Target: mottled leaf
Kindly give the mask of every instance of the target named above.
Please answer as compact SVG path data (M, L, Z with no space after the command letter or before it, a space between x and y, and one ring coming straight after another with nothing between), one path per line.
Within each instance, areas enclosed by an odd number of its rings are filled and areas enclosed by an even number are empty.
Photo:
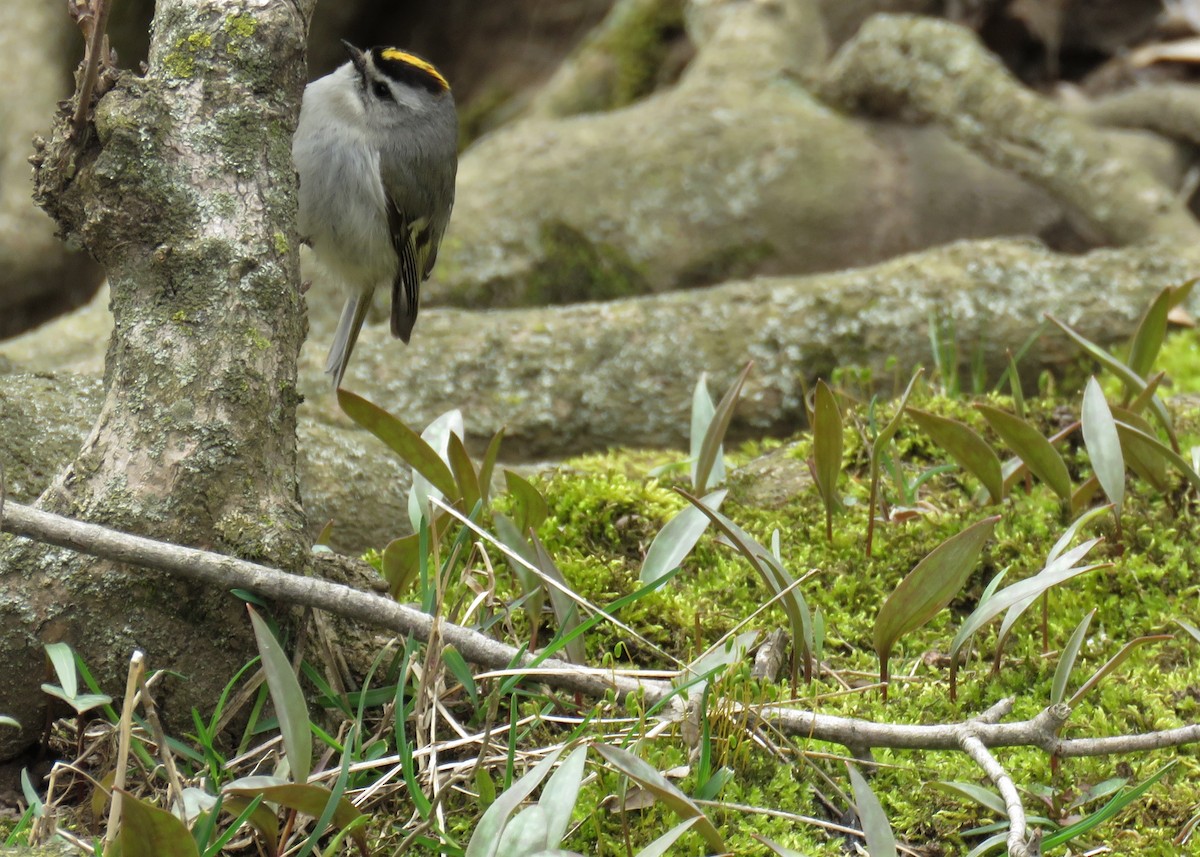
M990 406L977 404L977 408L995 431L1022 460L1033 474L1048 486L1064 501L1070 501L1072 490L1069 472L1061 456L1049 441L1029 423L1014 415Z
M841 412L833 392L822 379L816 386L813 425L813 443L814 473L817 485L826 513L827 536L832 540L832 514L843 507L837 484L842 469L843 427Z
M923 431L927 434L961 466L981 482L987 490L993 504L1004 498L1003 480L1000 461L994 450L972 429L962 422L914 408L908 408L907 412Z
M155 807L126 792L122 792L122 817L116 842L123 857L199 857L198 847L190 832L183 822L168 811Z

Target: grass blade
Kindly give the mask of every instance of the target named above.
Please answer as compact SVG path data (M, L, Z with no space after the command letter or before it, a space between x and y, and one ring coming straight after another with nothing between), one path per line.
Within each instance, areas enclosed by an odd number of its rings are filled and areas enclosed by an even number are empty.
M1052 681L1051 704L1058 704L1064 700L1066 687L1092 619L1097 611L1094 607L1079 623L1072 634L1062 652Z
M866 557L870 557L872 552L874 529L877 506L881 507L879 514L883 514L882 504L878 502L878 491L880 480L880 460L886 446L897 432L904 416L908 400L924 370L919 368L913 375L900 399L892 418L879 433L872 443L870 461L870 493L868 507L868 526L866 542Z
M702 373L693 392L690 435L690 474L693 490L704 492L708 486L699 486L696 480L698 463L701 457L704 439L712 423L716 411L707 386L707 373ZM711 472L707 481L713 485L721 484L725 479L722 444L717 451Z

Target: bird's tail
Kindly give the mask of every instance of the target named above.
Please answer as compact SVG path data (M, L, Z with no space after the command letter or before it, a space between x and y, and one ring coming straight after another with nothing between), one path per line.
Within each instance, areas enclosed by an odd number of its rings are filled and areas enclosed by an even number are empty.
M335 390L339 388L346 368L371 302L371 295L359 293L348 298L344 306L332 345L327 360L325 371L331 376Z

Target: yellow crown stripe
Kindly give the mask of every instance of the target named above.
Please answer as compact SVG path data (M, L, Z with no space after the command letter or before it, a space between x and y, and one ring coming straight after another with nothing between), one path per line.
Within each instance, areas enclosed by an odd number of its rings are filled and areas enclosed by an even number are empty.
M446 89L450 89L448 82L433 65L421 58L410 53L394 48L388 48L381 51L381 57L386 60L397 61L416 67L432 76Z

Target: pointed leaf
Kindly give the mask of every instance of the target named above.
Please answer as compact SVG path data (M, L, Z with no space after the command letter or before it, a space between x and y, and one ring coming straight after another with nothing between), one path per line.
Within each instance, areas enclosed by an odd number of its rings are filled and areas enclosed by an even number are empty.
M1120 440L1112 414L1096 379L1092 377L1086 385L1083 398L1081 421L1084 440L1096 476L1107 497L1114 504L1118 517L1123 506L1125 467Z
M168 811L155 807L122 790L122 818L116 842L123 857L200 857L196 843L187 827L178 818Z
M581 745L574 750L559 766L551 776L541 794L537 804L547 812L546 842L548 848L558 848L565 834L581 787L587 751L586 745Z
M723 838L717 829L697 805L651 766L633 754L615 747L596 743L593 747L612 767L632 780L683 819L696 818L696 828L712 850L722 854L727 850Z
M1154 642L1163 642L1173 640L1173 636L1169 634L1159 634L1139 637L1129 641L1086 682L1076 692L1067 703L1070 707L1074 708L1082 698L1106 676L1112 672L1140 646Z
M759 841L769 848L772 852L780 857L806 857L802 853L778 844L772 840L758 834L751 834L753 838Z
M524 609L528 617L531 629L537 627L540 623L547 588L529 566L537 568L537 556L534 549L511 519L501 513L494 513L493 521L496 536L508 551L526 562L528 566L507 555L505 559L521 586L524 598Z
M1131 339L1127 364L1134 373L1145 378L1149 376L1165 339L1167 328L1167 317L1172 305L1172 287L1167 287L1160 292L1142 317Z
M492 478L501 447L505 431L504 427L500 427L493 436L486 450L480 466L478 479L481 497L486 505L490 495Z
M1155 452L1179 471L1196 490L1200 492L1200 475L1180 455L1157 439L1139 430L1133 426L1118 420L1116 424L1118 432L1127 444L1131 441L1140 445L1143 449Z
M833 512L842 508L842 502L836 486L842 469L843 435L842 416L835 396L823 380L818 381L815 394L813 440L814 471L818 488L826 510L827 525Z
M307 779L311 770L312 744L307 706L296 675L287 656L266 623L253 608L247 605L271 699L275 708L283 741L285 753L294 779L302 783Z
M1002 817L1007 816L1007 810L1003 800L997 793L977 784L953 781L928 782L928 786L940 791L951 794L956 794L968 798L988 810Z
M1191 636L1198 642L1200 642L1200 628L1185 620L1176 618L1173 621L1186 631Z
M920 427L927 434L961 466L981 482L987 490L993 504L1004 498L1003 480L1000 461L994 450L972 429L962 422L914 408L908 408L907 412Z
M1049 441L1032 425L1016 416L990 406L977 404L977 408L995 431L1028 467L1030 471L1049 487L1064 501L1070 501L1072 490L1069 472L1061 456Z
M991 536L1000 516L992 516L972 525L943 542L917 564L886 600L878 614L874 631L874 646L881 659L885 661L896 641L904 634L925 624L960 592L967 578L976 565L985 543Z
M515 503L513 511L513 522L521 533L538 529L548 516L549 510L546 500L535 486L514 471L506 469L504 475L508 491Z
M873 857L897 857L896 842L890 825L879 801L855 765L847 764L855 797L855 804L866 841L867 852Z
M1064 700L1066 687L1078 656L1079 651L1085 639L1090 623L1096 612L1094 607L1077 625L1062 652L1053 678L1051 695L1050 700L1051 704L1058 704Z
M1034 576L1010 585L996 594L985 603L979 605L963 624L956 636L951 648L952 652L957 652L968 637L992 619L1015 604L1025 602L1029 603L1044 592L1078 575L1111 565L1111 563L1100 563L1077 567L1074 563L1100 540L1093 539L1048 566Z
M478 475L459 435L451 434L448 439L447 450L447 457L454 477L458 487L458 493L463 499L464 512L469 515L481 498L481 488Z
M418 532L390 541L382 553L382 573L389 586L389 594L393 599L397 599L411 588L418 578L420 566L420 537Z
M267 801L278 804L313 818L319 818L325 811L333 794L327 787L299 782L275 784L269 782L259 785L254 784L257 778L247 777L232 782L221 789L223 794L251 798L260 795ZM364 814L348 799L340 796L336 801L332 815L333 824L339 829L347 828ZM350 836L363 854L368 853L366 831L360 826L351 827Z
M1168 480L1167 461L1156 449L1142 442L1139 438L1123 432L1118 424L1117 429L1125 462L1134 473L1159 493L1167 493L1171 486ZM1151 437L1155 437L1155 431L1151 424L1138 414L1119 407L1111 407L1111 412L1116 422L1128 425Z
M1056 325L1090 355L1122 381L1128 389L1140 393L1145 390L1147 383L1141 376L1104 349L1079 334L1067 325L1047 313L1046 318ZM1151 397L1149 404L1156 418L1171 440L1172 447L1177 447L1178 443L1170 415L1160 397L1156 395Z
M443 499L451 505L461 498L458 482L454 479L451 490L447 492L427 478L415 466L408 498L408 507L410 522L414 531L420 531L422 520L432 517L432 499ZM451 409L431 421L421 433L421 438L446 466L450 467L449 451L450 438L456 434L461 438L464 431L462 413L457 409Z
M67 643L62 642L44 644L44 650L59 680L59 684L63 692L60 697L68 700L78 695L78 680L73 650Z
M567 635L580 626L579 604L566 593L573 591L541 540L534 533L532 540L538 568L546 578L557 582L560 586L546 585L546 589L562 635ZM581 665L586 663L586 653L583 638L575 637L565 644L567 660Z
M692 817L681 822L659 837L637 853L636 857L663 857L679 837L693 826L698 821L698 817Z
M343 389L338 389L337 394L340 407L355 423L371 432L395 452L446 497L455 497L456 485L450 469L429 444L414 431L397 418L362 397Z
M654 538L643 562L639 577L642 583L651 583L680 565L693 548L710 523L708 517L696 507L688 506L675 515ZM703 498L704 504L718 510L728 491L723 489L711 493Z
M699 486L696 481L698 465L703 451L703 441L713 421L716 411L708 390L706 373L701 373L693 392L690 434L690 474L693 490L706 491L708 486ZM717 451L707 483L711 485L721 484L725 478L723 455L723 446L719 446Z
M693 484L698 491L706 490L712 483L711 475L743 386L753 366L753 362L749 361L717 406L701 444L700 453L697 457Z
M485 812L478 823L465 850L464 857L496 857L503 831L515 811L549 773L564 748L559 747L550 753L495 800Z

